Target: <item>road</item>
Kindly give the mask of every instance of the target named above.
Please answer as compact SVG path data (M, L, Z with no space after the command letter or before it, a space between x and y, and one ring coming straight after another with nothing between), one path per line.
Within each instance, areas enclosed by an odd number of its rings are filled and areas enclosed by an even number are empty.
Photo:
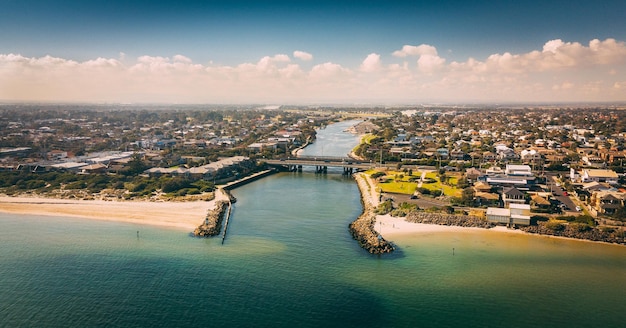
M568 214L576 215L580 213L576 211L576 203L568 196L564 196L565 190L560 186L556 183L557 178L555 173L547 173L546 183L552 192L555 198L567 207L567 210L564 212L569 212Z

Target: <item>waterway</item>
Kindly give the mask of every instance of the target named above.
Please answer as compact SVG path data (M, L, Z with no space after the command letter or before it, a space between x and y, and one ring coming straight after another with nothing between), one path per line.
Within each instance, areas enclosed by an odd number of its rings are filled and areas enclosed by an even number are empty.
M0 327L395 327L622 327L626 319L623 297L626 286L626 247L533 236L476 231L422 234L394 240L400 251L384 256L369 255L350 238L347 226L361 211L359 193L354 181L339 174L303 173L279 173L233 190L237 200L229 225L229 234L224 246L219 239L194 239L185 231L100 221L0 214ZM333 145L326 145L324 150L330 152Z

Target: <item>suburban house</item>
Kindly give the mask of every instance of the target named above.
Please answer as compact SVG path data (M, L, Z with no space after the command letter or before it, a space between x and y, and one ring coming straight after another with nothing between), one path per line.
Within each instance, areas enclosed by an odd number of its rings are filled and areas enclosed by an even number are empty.
M592 209L601 214L614 214L618 209L623 208L625 204L626 194L621 192L603 191L593 192L589 200L589 203Z
M533 177L532 171L530 166L528 165L506 165L505 172L506 175L511 176L526 176Z
M489 222L493 222L499 224L504 224L508 226L525 225L530 225L530 205L526 204L511 204L509 208L502 208L488 207L486 213L486 217Z
M502 192L502 200L505 208L507 208L511 206L509 205L516 204L524 204L525 200L524 193L514 187L509 187L511 188L504 188Z
M529 185L535 184L535 177L531 172L531 168L527 165L506 165L506 169L503 170L498 167L492 167L487 170L487 175L481 177L477 180L486 182L492 186L498 186L509 187L514 186L520 189L525 189L529 188Z
M606 169L589 169L587 168L577 172L573 169L570 170L570 179L575 182L580 182L584 183L589 182L605 182L611 184L618 184L619 175L615 171Z
M254 167L254 162L249 159L249 158L241 156L236 156L227 158L198 167L186 168L181 167L165 168L150 168L144 172L151 176L159 176L163 175L183 177L188 179L197 180L201 179L214 181L220 183L235 179L239 176L241 172L246 173L251 171Z

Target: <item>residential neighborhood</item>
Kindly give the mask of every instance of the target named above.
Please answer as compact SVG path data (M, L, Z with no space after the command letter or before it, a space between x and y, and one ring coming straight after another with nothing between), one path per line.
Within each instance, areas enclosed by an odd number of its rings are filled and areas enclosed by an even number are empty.
M442 206L459 206L481 210L475 211L490 221L513 227L526 226L543 217L588 215L598 222L616 222L625 219L624 159L626 155L626 114L622 109L610 108L379 108L245 107L120 108L94 105L70 107L7 105L0 108L0 170L10 172L63 172L86 175L138 174L154 179L172 178L219 183L247 175L259 169L265 159L290 157L296 150L315 140L315 129L348 118L361 120L351 131L363 136L362 143L350 154L356 159L376 165L394 166L401 170L424 171L423 178L413 177L404 193L422 198L432 197ZM9 193L27 185L4 186ZM434 190L431 182L441 183Z

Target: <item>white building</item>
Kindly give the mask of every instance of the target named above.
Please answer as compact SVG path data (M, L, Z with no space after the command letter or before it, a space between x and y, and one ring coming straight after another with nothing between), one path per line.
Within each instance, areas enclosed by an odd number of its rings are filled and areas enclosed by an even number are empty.
M531 167L528 165L506 165L505 172L506 175L513 176L533 176Z
M581 182L585 183L588 182L606 182L610 184L618 184L619 175L615 171L606 169L583 169L577 174L571 170L570 175L571 173L571 178L576 179L574 178L579 177Z
M493 222L499 224L504 224L508 226L523 225L530 225L530 205L526 204L510 204L509 208L495 208L491 207L487 208L486 215L488 221Z

